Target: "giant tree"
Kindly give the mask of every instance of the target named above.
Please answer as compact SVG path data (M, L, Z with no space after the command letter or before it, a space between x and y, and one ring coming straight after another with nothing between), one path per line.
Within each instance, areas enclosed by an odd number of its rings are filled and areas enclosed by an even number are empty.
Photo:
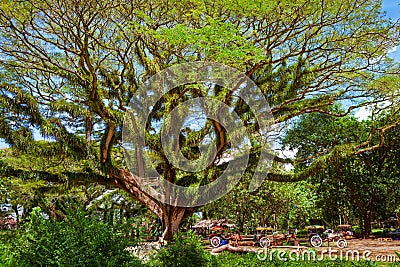
M8 143L23 150L33 145L32 129L37 129L41 135L50 137L61 145L59 152L66 153L79 159L90 159L117 186L125 190L154 212L163 222L165 227L164 236L169 240L176 231L181 220L191 214L196 208L162 203L144 191L139 182L140 173L131 173L121 159L121 133L122 119L129 102L146 79L171 65L198 60L220 62L236 68L244 73L257 84L271 106L275 124L285 123L304 113L320 112L335 116L343 116L359 105L385 100L385 96L378 96L375 89L365 90L365 85L387 67L386 54L396 44L395 29L380 13L380 4L376 1L347 0L338 2L310 0L293 1L226 1L190 0L180 1L68 0L22 1L16 2L4 0L1 4L0 19L1 108L0 137ZM198 146L207 135L215 138L218 150L207 172L192 176L183 174L169 162L160 144L157 129L162 118L185 100L206 96L215 98L234 108L249 133L253 136L263 134L254 119L254 115L243 100L230 90L216 86L207 91L204 84L182 86L171 91L154 108L145 127L148 149L154 153L160 173L170 182L187 186L207 183L214 180L225 166L217 162L229 152L230 146L226 131L217 121L211 120L194 128L181 131L180 147L188 159L196 159L199 155ZM364 99L363 104L356 103L343 113L326 112L325 107L344 99ZM271 171L267 179L282 181L305 179L314 168L297 175ZM252 142L250 161L247 171L252 172L260 154L257 142ZM368 147L368 143L358 148Z

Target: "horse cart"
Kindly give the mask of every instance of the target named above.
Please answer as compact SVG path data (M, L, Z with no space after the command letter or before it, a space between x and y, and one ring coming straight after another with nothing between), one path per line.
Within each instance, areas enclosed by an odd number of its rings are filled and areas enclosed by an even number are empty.
M219 226L213 226L210 230L209 239L211 246L215 248L220 246L222 245L226 245L228 242L228 238L225 237L224 234L225 229L223 227Z
M309 239L310 243L313 247L318 247L322 246L323 243L328 243L328 247L330 242L331 243L336 243L336 247L343 248L347 247L347 241L343 238L341 234L337 232L335 232L331 229L327 229L325 232L323 226L318 226L314 225L312 226L308 226L307 229Z
M342 224L344 225L338 225L338 232L342 234L343 238L348 239L352 239L354 234L353 235L352 225L346 224Z
M274 238L273 228L271 227L258 227L255 229L255 233L254 235L255 239L255 243L259 245L264 248L266 248L270 246Z
M285 240L287 244L291 239L296 240L296 230L291 230L286 233L287 234L284 233L274 232L272 227L257 227L255 233L255 243L259 245L264 248L268 247L272 245L281 245Z

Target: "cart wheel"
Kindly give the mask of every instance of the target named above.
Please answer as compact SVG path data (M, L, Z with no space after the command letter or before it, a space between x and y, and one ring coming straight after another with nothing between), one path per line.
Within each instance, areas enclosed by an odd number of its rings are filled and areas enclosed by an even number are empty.
M215 236L213 237L212 237L210 241L211 245L215 248L219 247L221 245L221 241L219 237Z
M322 244L322 238L320 236L316 235L314 236L312 236L310 240L311 245L314 247L320 247Z
M347 241L343 239L339 239L337 242L337 247L342 248L346 248L347 246Z
M270 246L270 240L266 237L264 237L260 239L259 243L261 247L266 248Z

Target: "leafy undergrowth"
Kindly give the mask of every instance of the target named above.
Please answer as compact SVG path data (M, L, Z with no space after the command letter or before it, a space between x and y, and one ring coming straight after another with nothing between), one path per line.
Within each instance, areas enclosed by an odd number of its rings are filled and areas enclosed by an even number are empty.
M15 238L9 242L0 242L1 253L0 258L0 266L122 266L141 266L140 260L130 255L125 249L131 240L127 239L118 231L113 230L108 224L99 221L93 218L89 218L81 208L77 207L70 211L64 219L59 221L55 221L50 219L44 219L40 209L36 208L32 211L28 220L16 233Z

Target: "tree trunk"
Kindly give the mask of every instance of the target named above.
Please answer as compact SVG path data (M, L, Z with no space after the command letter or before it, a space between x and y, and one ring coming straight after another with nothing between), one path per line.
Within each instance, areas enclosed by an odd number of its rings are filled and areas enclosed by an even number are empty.
M179 231L179 227L182 221L190 216L195 212L196 208L192 207L180 207L168 205L164 204L162 210L163 210L161 218L160 218L162 222L163 228L163 239L167 241L172 241L174 234L175 234Z
M86 142L89 147L91 139L91 134L93 125L92 122L92 118L90 117L86 117L85 124L85 126Z
M396 212L397 223L397 227L396 228L400 227L400 212Z
M242 212L241 217L240 227L240 231L243 232L244 230L245 216L244 212Z
M131 195L155 214L161 220L163 229L163 239L166 241L172 241L174 234L178 232L180 223L186 218L193 214L196 209L189 207L179 207L161 203L157 200L141 189L140 180L134 175L131 172L121 169L110 173L110 177L112 178L114 185L115 185L129 193Z
M372 190L372 194L370 198L368 203L366 212L364 214L364 236L366 237L370 236L372 232L371 229L372 229L371 225L372 217L373 206L375 197L375 190Z
M107 211L105 208L103 211L103 221L106 222L107 222Z
M180 224L185 217L185 213L187 209L188 208L169 206L170 205L165 205L162 210L163 210L161 219L163 228L163 239L167 241L171 241L173 238L174 234L178 232Z
M372 216L371 210L370 212L369 210L364 213L364 234L363 232L364 237L366 237L370 236L371 232L371 221L372 217L371 214Z
M13 208L15 213L16 213L16 222L18 228L19 225L19 216L20 218L18 211L18 204L12 205Z

